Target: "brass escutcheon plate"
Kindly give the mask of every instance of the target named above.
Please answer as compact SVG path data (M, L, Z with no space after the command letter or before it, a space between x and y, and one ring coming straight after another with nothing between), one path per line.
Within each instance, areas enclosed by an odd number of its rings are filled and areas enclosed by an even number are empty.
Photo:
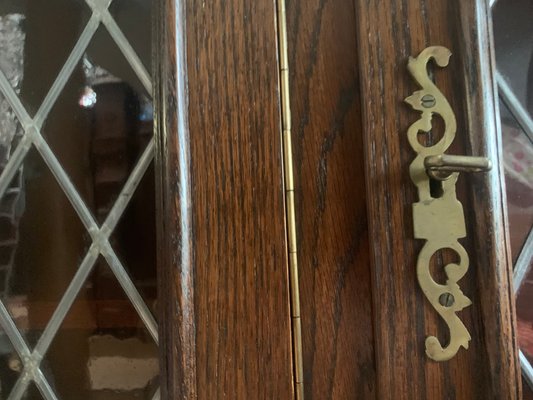
M456 193L457 170L446 170L444 175L435 174L432 179L428 170L440 168L436 163L446 157L445 152L454 140L457 126L454 113L447 100L428 75L428 64L431 59L440 67L447 67L452 52L441 46L433 46L425 49L415 58L409 57L408 70L421 88L405 99L412 108L421 113L421 117L408 128L407 134L410 145L418 155L410 165L410 176L418 190L418 202L413 204L414 238L424 239L425 243L418 256L417 265L417 276L420 287L432 306L449 326L450 340L444 347L435 336L428 336L425 341L426 354L431 359L437 361L447 361L454 357L461 347L468 348L471 337L466 327L456 313L471 304L470 299L463 294L457 282L466 274L469 266L468 253L457 240L466 236L465 221L462 204L457 200ZM430 262L433 255L445 249L450 249L457 254L459 261L445 265L444 270L447 278L444 284L436 282L430 272ZM426 146L420 143L418 138L420 134L428 134L433 128L433 117L437 113L444 122L445 128L443 136L437 143ZM431 190L435 185L439 187L440 191Z

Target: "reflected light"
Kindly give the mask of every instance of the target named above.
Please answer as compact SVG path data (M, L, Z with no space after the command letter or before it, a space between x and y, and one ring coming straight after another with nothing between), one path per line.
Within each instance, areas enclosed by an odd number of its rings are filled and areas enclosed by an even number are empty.
M84 108L88 109L93 108L96 103L97 99L97 94L91 87L87 86L84 89L82 94L79 100L79 105Z

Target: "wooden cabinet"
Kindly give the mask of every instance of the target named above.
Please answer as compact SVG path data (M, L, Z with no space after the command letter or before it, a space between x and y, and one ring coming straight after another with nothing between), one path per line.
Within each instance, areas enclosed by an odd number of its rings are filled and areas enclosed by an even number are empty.
M517 358L508 240L502 190L502 174L489 13L485 1L440 0L428 1L299 0L206 2L165 0L158 3L155 15L155 101L157 136L158 250L162 392L164 399L520 399L520 368ZM409 166L416 155L407 141L407 128L420 117L402 101L419 88L407 71L407 59L436 44L452 50L449 66L431 72L431 76L449 102L457 120L457 136L448 153L489 157L495 166L488 174L460 174L456 193L464 208L467 237L459 240L470 256L469 271L458 283L473 303L458 314L472 336L468 350L462 349L450 361L434 362L425 355L424 338L434 334L445 344L449 331L417 283L416 263L423 241L414 239L412 205L418 198L409 174ZM433 260L435 274L449 261L446 254ZM437 127L421 141L436 140L441 133Z

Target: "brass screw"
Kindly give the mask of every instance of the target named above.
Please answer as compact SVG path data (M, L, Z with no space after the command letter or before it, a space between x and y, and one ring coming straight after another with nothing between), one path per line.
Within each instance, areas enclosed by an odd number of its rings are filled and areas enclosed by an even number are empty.
M424 95L421 100L422 106L425 108L430 108L436 105L436 100L434 96L430 94L426 94L428 95Z
M439 298L439 302L442 306L447 307L451 307L454 303L455 300L453 295L450 293L442 293Z

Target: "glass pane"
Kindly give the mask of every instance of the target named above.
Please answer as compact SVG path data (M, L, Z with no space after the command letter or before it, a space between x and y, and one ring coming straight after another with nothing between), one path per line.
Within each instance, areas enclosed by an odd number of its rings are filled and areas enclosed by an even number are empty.
M516 304L518 321L518 337L519 345L524 354L530 362L533 362L533 281L533 270L530 268L523 283L522 284L517 296Z
M147 122L143 114L144 109L151 106L148 94L105 28L100 26L80 63L64 88L61 96L52 109L43 129L44 136L86 203L99 223L103 223L133 169L152 136L152 125L151 112Z
M0 217L0 250L3 273L1 284L4 288L2 300L11 314L15 323L25 337L30 347L34 345L49 321L58 303L73 277L90 243L88 236L78 216L54 177L36 150L32 148L26 157L22 168L18 173L0 203L5 207L5 212Z
M503 136L503 155L507 192L509 223L512 257L515 264L515 276L524 277L517 293L518 340L521 349L529 361L533 362L533 272L530 268L533 262L529 259L533 244L528 238L533 225L533 160L532 129L527 127L527 119L531 116L533 109L533 25L530 20L533 13L533 3L529 0L516 0L512 1L498 1L493 10L493 21L498 71L503 78L503 83L500 82L500 95L510 109L500 104ZM519 125L513 116L519 116L523 126ZM524 391L527 399L528 391L526 386ZM515 96L516 100L509 99Z
M533 400L533 391L524 378L522 379L523 395L523 400Z
M22 15L18 14L2 15L0 12L0 69L15 91L16 93L20 93L23 73L23 54L25 35L23 28L23 24L24 20ZM8 161L10 155L16 147L16 143L22 134L22 129L15 113L4 95L0 92L0 172Z
M154 315L157 315L156 308L157 295L156 268L155 264L156 256L155 195L155 172L153 162L140 183L127 208L112 237L112 244L144 300Z
M8 338L3 331L0 334L0 399L7 399L22 370L22 364L16 352Z
M29 386L24 396L24 400L42 400L44 399L36 385L32 382Z
M128 40L133 47L143 63L146 69L150 70L151 62L151 35L152 31L151 20L152 16L151 14L152 0L113 0L110 6L110 12Z
M20 75L21 81L21 99L31 116L36 112L75 45L91 14L89 8L83 0L22 0L18 2L0 2L1 3L11 3L4 6L4 11L0 5L0 12L3 12L4 18L16 18L20 20L20 33L15 36L15 40L7 38L7 43L5 49L13 48L13 51L24 55L20 62L24 69ZM2 68L5 74L7 69Z
M101 83L112 82L123 82L132 87L134 92L140 97L151 96L146 91L131 65L135 61L132 59L128 59L123 53L120 48L112 38L108 30L102 24L95 34L87 50L87 57L91 63L96 69L91 71L86 72L88 83L94 85ZM146 40L150 39L147 36Z
M129 299L139 293L155 315L157 298L155 251L155 193L152 154L146 152L153 135L153 116L149 77L143 70L150 66L150 1L114 0L110 13L118 22L108 26L114 36L101 23L97 30L86 29L92 11L84 0L0 0L0 69L20 98L23 109L0 91L0 184L12 180L5 193L0 193L0 298L23 337L30 350L36 347L43 356L39 367L59 399L151 399L158 389L158 347ZM88 251L98 227L111 216L106 237L128 275L122 279L131 280L136 288L125 293L103 256ZM0 328L0 399L7 398L24 366L17 356L5 332ZM46 110L32 135L28 135L15 116L14 109L23 115L25 110L32 119L46 97ZM6 166L20 140L33 140L34 144L19 166ZM24 399L43 399L34 382L29 383ZM72 53L72 68L58 75ZM47 97L55 81L55 95Z
M513 260L515 263L533 224L533 145L521 129L504 104L500 101L501 120L503 143L503 154L508 206L509 227Z
M45 359L46 365L45 373L49 381L53 382L61 398L68 399L80 398L113 400L126 398L133 399L149 399L157 386L158 364L158 354L156 345L104 259L100 258L83 291L79 294L55 338Z
M493 10L493 19L496 54L498 70L506 80L521 103L531 114L533 107L533 82L528 78L533 72L532 60L533 44L533 25L531 21L533 14L533 2L529 0L519 0L507 1L503 0L497 2Z

